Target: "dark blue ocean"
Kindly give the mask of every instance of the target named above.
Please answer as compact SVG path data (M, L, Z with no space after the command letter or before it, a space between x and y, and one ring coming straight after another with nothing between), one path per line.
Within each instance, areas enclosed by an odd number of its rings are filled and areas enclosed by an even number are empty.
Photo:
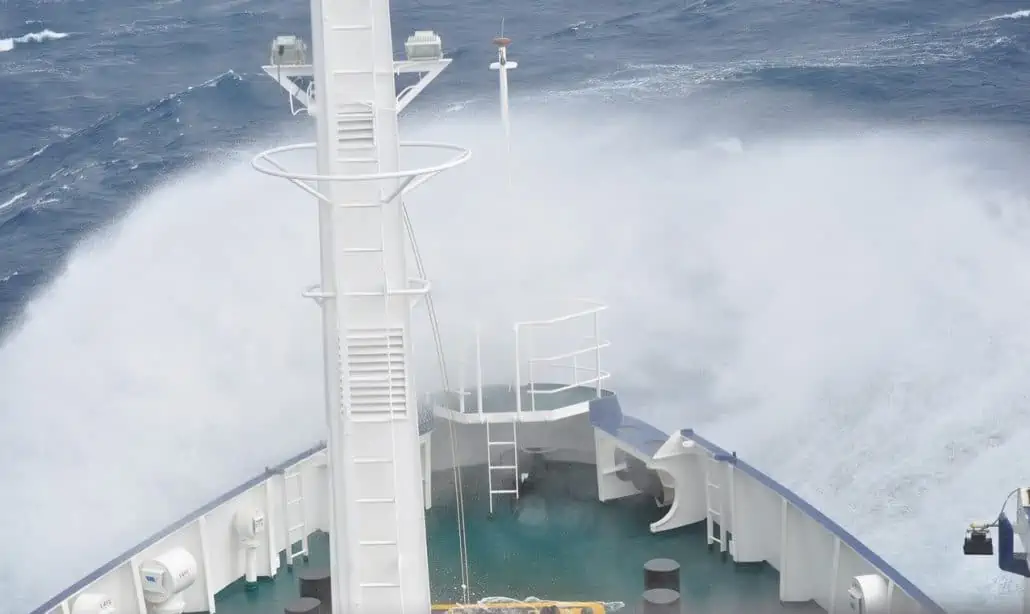
M475 203L423 214L432 244L459 243L489 227L492 239L437 258L439 272L489 285L508 275L475 262L495 260L514 272L543 243L554 279L592 280L613 306L623 386L665 429L705 423L841 521L942 601L1013 599L1010 585L987 566L963 561L956 550L965 522L991 518L1007 492L1022 483L1030 365L1030 203L1030 0L878 0L496 1L395 1L393 34L398 47L414 28L437 30L454 64L412 105L411 130L452 132L481 150L495 147L496 75L486 69L502 19L520 67L512 76L514 126L529 203L505 225L482 211L494 200L487 184L462 189ZM259 70L277 33L310 34L308 3L279 0L158 1L0 0L0 383L0 612L24 612L132 543L318 435L317 322L285 306L249 312L249 304L294 297L316 272L285 261L289 244L310 256L314 209L301 202L298 227L280 224L287 214L246 170L242 150L310 131L307 118L290 116L285 95ZM689 407L667 399L682 383L693 384ZM186 471L225 464L226 471L200 479ZM53 549L76 549L70 559L54 565ZM302 421L294 413L301 399L315 409Z

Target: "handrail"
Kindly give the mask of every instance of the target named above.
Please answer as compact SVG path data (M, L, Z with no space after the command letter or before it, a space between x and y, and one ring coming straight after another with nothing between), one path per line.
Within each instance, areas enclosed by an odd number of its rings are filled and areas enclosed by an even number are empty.
M604 304L594 300L581 298L576 301L592 306L583 310L548 319L519 322L514 325L515 339L515 384L517 389L522 390L522 333L527 328L529 332L526 340L529 357L527 361L530 411L536 411L536 394L554 394L589 384L595 384L597 397L601 397L601 382L610 377L610 373L604 372L601 368L601 350L611 346L610 341L602 341L599 328L599 314L608 308ZM586 337L595 345L545 357L534 357L532 350L532 329L592 316L593 332ZM542 363L552 367L572 367L572 383L566 386L545 391L539 391L534 388L534 367ZM580 368L576 361L577 356L593 353L594 365L590 368ZM589 370L595 373L594 377L584 381L579 380L578 375L581 370ZM522 412L522 393L516 394L516 412ZM572 358L572 365L557 364L557 361Z
M560 360L566 358L570 358L605 348L610 347L611 343L609 340L596 345L552 356L546 357L530 358L529 362L546 362ZM563 366L561 365L553 365L556 366Z
M408 178L440 172L457 166L468 160L471 155L469 150L460 146L446 143L423 141L399 142L400 148L414 148L437 149L459 152L454 158L438 164L410 169L384 172L347 175L324 175L305 173L298 173L284 170L270 158L275 155L293 151L315 149L318 144L311 142L282 146L263 151L253 158L251 164L254 169L264 174L277 177L301 181L326 182L353 182ZM278 168L270 168L263 163L269 163Z
M566 385L558 388L537 390L530 385L530 394L533 395L539 394L544 395L554 394L585 386L585 385L598 383L610 378L611 374L607 372L600 372L602 374L587 380L577 380L572 384ZM535 411L535 403L534 408Z
M515 323L515 379L508 392L513 392L516 413L523 411L524 391L530 394L530 411L536 411L535 394L555 394L576 388L593 386L598 397L602 396L601 382L611 378L612 374L600 368L600 355L602 350L611 346L611 341L601 341L597 314L609 308L604 304L587 299L577 299L581 302L590 304L589 308L552 318ZM592 318L592 333L585 337L594 344L554 355L534 357L530 350L528 359L529 373L528 381L522 379L523 343L522 332L524 328L557 324L585 317ZM463 343L458 362L458 385L456 390L448 390L457 395L458 412L462 414L468 412L466 398L475 392L477 399L476 405L478 413L484 413L483 393L485 384L482 372L481 340L479 324L477 323L472 341L475 358L471 365L466 359L468 343ZM571 381L563 376L548 383L557 385L546 390L537 389L534 367L541 364L548 367L572 371ZM592 354L596 357L586 361L590 366L578 365L577 356ZM467 371L470 366L475 368L474 382L469 382ZM588 372L593 375L580 380L582 372ZM532 338L526 338L527 345L532 345ZM560 362L571 358L571 364Z
M827 530L855 552L859 556L883 574L930 613L937 614L945 614L945 610L907 578L852 534L824 513L790 489L737 456L736 452L730 452L698 434L691 428L680 429L681 436L706 450L716 461L728 463L781 497L795 508Z
M62 603L145 550L205 515L219 506L291 467L311 457L325 449L326 445L324 441L274 466L268 467L263 472L194 511L183 518L162 529L95 570L74 584L62 591L34 610L29 614L47 614Z
M596 372L598 370L596 368L572 364L553 364L549 366L550 368L572 370L577 372L582 371ZM602 373L607 373L609 372L602 371Z
M515 322L515 328L527 326L547 325L571 320L583 316L601 312L607 310L608 306L600 302L589 299L576 299L576 302L581 302L594 305L592 308L578 312L550 319Z

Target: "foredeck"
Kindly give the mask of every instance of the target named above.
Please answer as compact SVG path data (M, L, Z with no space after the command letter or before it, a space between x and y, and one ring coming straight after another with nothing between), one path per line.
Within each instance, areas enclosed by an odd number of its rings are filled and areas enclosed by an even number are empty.
M607 503L597 503L595 468L589 465L550 463L515 505L503 505L494 518L488 520L484 466L462 471L467 515L467 541L473 598L499 596L561 600L624 601L626 614L633 612L643 587L642 564L655 557L672 558L681 564L681 595L684 611L700 614L799 612L822 612L815 604L780 604L778 597L778 575L768 564L735 564L717 552L707 550L703 523L654 535L647 527L662 514L648 497L638 496ZM433 599L437 602L460 601L460 566L452 473L441 472L433 476L434 504L427 516ZM216 596L218 614L278 613L298 595L297 578L283 567L276 579L262 582L256 591L246 592L242 582L234 583ZM299 565L328 566L328 535L319 532L310 541L311 559Z

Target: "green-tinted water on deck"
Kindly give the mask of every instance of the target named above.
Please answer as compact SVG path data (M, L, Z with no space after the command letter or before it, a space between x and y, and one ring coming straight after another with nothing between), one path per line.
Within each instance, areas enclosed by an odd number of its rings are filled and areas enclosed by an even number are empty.
M798 612L798 606L778 603L778 574L766 564L738 565L706 545L704 523L652 535L648 525L663 515L651 499L641 495L606 503L597 502L595 467L584 464L537 462L518 502L509 496L496 496L494 517L489 519L485 465L462 470L472 597L501 596L523 599L532 595L541 599L626 602L625 614L635 611L643 586L642 565L651 558L672 558L681 564L681 596L684 612L707 614ZM438 603L461 601L458 530L452 473L448 471L433 474L434 507L426 515L433 601ZM298 595L297 579L283 567L275 580L263 581L255 592L246 592L239 581L216 596L218 614L277 614ZM311 561L297 565L328 566L328 535L319 532L310 539ZM811 604L803 610L822 611Z

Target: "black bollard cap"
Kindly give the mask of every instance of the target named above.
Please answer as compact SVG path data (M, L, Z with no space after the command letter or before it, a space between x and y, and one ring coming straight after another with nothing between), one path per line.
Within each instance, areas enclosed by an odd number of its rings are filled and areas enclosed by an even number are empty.
M643 592L640 610L640 614L680 614L680 593L672 589L657 588L647 590Z
M322 605L320 600L310 597L300 597L286 606L284 610L285 614L320 614Z

